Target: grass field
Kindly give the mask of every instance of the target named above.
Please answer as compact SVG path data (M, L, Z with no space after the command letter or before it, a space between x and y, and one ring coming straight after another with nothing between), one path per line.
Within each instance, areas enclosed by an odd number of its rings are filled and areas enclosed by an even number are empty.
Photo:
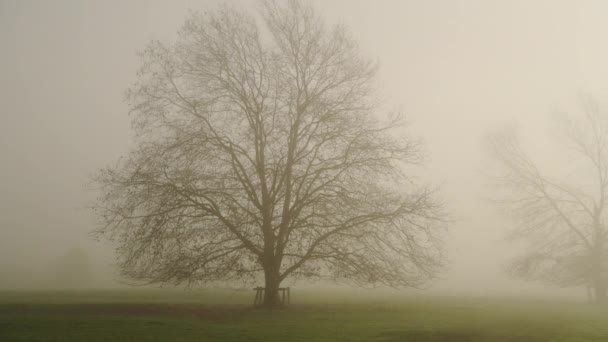
M0 341L262 341L608 341L608 308L573 302L509 298L495 299L428 296L391 296L373 292L357 293L317 292L310 290L293 290L293 304L286 309L271 311L251 309L252 291L210 290L185 291L173 290L101 290L94 291L0 291Z

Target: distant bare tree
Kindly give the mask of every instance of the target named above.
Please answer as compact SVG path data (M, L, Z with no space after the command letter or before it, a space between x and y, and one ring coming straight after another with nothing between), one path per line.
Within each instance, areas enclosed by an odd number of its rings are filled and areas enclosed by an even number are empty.
M75 288L92 286L96 280L93 270L93 265L87 252L81 248L76 247L68 250L59 258L55 262L54 267L49 267L53 272L54 286L63 287Z
M508 214L512 215L518 224L513 231L513 237L529 241L532 248L528 253L516 259L510 267L513 274L528 280L541 281L560 286L584 285L593 289L594 300L605 303L608 284L608 251L607 247L608 231L606 226L608 191L608 114L593 98L581 96L581 105L583 114L580 120L563 119L562 142L566 144L564 151L574 151L574 157L562 169L573 173L576 177L566 177L561 180L553 179L542 172L539 166L528 157L513 134L495 135L491 141L493 154L502 166L503 173L494 179L499 188L505 191L499 201Z
M406 166L420 163L422 156L418 142L395 134L399 119L383 124L374 119L373 81L377 67L361 55L357 45L341 25L327 29L313 8L293 0L284 6L265 1L260 12L265 26L259 27L255 17L225 6L216 12L190 15L173 46L154 42L145 50L138 82L128 91L138 143L134 151L116 167L102 170L96 179L102 190L98 208L106 225L98 232L119 242L123 273L133 279L154 283L191 284L239 279L253 279L262 272L266 283L265 306L277 306L277 289L285 278L321 277L363 284L385 284L391 286L422 286L441 267L440 238L443 211L428 188L416 185L404 172Z

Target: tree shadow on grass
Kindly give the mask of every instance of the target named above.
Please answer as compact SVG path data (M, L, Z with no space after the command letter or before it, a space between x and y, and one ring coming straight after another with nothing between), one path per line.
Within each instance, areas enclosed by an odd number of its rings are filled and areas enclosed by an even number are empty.
M505 335L495 334L484 332L462 331L433 331L411 330L404 330L400 331L393 331L385 332L378 336L378 341L395 342L407 341L424 342L532 342L547 341L550 339L544 339L537 337L531 336Z

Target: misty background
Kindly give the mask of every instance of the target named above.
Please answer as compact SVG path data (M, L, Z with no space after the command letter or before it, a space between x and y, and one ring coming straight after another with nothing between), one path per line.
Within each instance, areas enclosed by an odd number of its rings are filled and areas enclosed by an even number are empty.
M442 184L442 196L455 220L445 240L449 269L432 285L431 290L484 294L546 291L543 287L509 279L502 268L519 249L505 240L508 224L485 199L491 191L484 180L484 171L489 165L483 142L487 134L503 125L516 122L528 145L539 155L556 153L550 127L551 113L557 108L563 111L575 111L578 91L590 92L601 101L608 101L608 48L604 42L608 27L608 3L601 1L363 1L333 0L313 2L329 23L345 23L366 54L381 62L379 92L385 100L384 110L403 110L410 123L407 131L424 139L429 157L425 165L424 180ZM99 223L87 207L97 196L89 180L99 168L112 164L129 151L133 141L127 107L122 93L133 82L141 61L137 55L150 40L172 41L190 9L203 11L215 7L220 1L32 1L0 0L0 288L116 287L121 285L113 269L114 253L111 243L94 241L91 231ZM255 2L234 0L225 2L238 7L255 7ZM68 269L88 270L87 277L65 275Z

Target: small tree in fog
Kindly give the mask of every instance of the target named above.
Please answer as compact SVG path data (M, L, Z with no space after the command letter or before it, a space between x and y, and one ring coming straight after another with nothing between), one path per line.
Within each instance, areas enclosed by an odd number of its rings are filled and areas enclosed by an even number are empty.
M282 7L270 1L261 6L262 27L254 16L224 6L217 12L189 15L175 44L151 43L144 52L138 81L128 92L138 146L116 167L102 170L97 179L103 191L98 208L106 224L99 232L118 240L124 275L149 283L191 284L239 279L254 280L263 273L265 284L265 306L277 305L277 289L285 278L327 278L363 284L385 284L391 286L420 286L435 274L440 265L439 232L442 211L427 188L418 186L403 172L407 167L420 162L422 156L417 143L390 130L398 129L399 119L382 124L374 118L373 82L377 67L361 54L357 45L342 26L327 28L312 8L292 0Z
M91 286L94 280L93 267L90 257L84 249L80 248L73 248L66 251L55 263L54 267L50 267L53 273L54 285L61 287L78 288L78 287Z
M528 280L541 281L560 286L584 285L593 289L594 298L598 302L605 302L608 285L608 230L606 226L608 198L608 113L593 99L581 97L582 117L563 120L562 134L563 152L571 157L568 165L562 165L561 173L569 173L569 177L558 179L550 177L526 154L513 134L495 135L491 141L493 154L501 165L504 172L493 180L502 191L500 201L507 213L513 217L519 225L513 230L513 237L526 240L530 243L530 250L512 262L510 270L516 275Z

